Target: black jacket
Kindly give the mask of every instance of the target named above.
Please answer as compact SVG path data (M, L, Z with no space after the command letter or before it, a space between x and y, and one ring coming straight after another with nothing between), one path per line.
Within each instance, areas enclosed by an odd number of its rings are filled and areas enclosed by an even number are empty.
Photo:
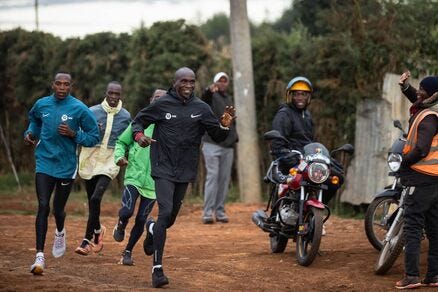
M216 117L219 119L224 112L226 106L233 106L232 100L227 94L218 92L211 92L208 87L203 93L201 97L203 101L205 101L211 108ZM223 147L232 148L238 140L236 128L234 120L230 128L229 133L227 137L224 141L218 143L213 140L207 132L204 136L202 141L206 142L216 144Z
M304 146L314 141L313 130L313 124L312 117L309 111L305 109L301 110L292 105L281 105L272 122L272 129L280 132L290 143L286 143L285 141L277 139L273 140L271 146L272 154L276 156L283 151L292 149L302 151Z
M151 124L155 124L153 137L157 142L151 144L151 165L152 169L151 173L152 177L164 178L176 182L192 182L196 179L200 148L201 139L206 130L218 143L227 137L229 131L220 127L219 122L207 104L193 95L189 99L185 100L180 99L174 90L169 90L165 96L163 96L139 112L134 119L132 126L134 138L138 132L142 132Z

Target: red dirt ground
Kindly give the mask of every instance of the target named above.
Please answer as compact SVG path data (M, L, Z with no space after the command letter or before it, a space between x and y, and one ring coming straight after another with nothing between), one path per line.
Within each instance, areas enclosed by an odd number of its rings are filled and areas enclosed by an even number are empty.
M163 289L167 291L394 291L394 283L402 277L403 269L401 256L386 276L377 276L373 274L373 268L378 254L368 242L364 233L363 220L345 219L332 216L327 223L327 236L323 237L321 245L321 253L310 267L303 267L297 264L295 257L295 245L290 242L284 254L270 254L268 234L263 232L251 222L251 213L265 205L230 204L228 208L229 224L201 225L201 205L184 205L176 223L168 232L163 265L171 283ZM68 202L66 223L67 237L67 253L57 260L51 254L54 226L53 215L49 220L49 230L46 243L46 268L43 276L33 276L29 271L29 266L33 263L35 251L34 215L22 215L12 214L16 210L26 210L32 213L36 210L33 196L18 199L13 196L2 197L0 212L0 270L0 291L151 291L151 259L143 254L142 247L143 237L137 244L133 252L136 266L125 266L117 264L127 239L121 243L115 242L110 234L117 219L118 203L112 202L104 202L102 209L101 223L107 227L104 248L99 255L82 256L75 254L74 250L83 237L86 221L85 215L77 215L79 210L86 210L85 204L74 201ZM425 269L425 252L427 245L426 240L423 244L422 273ZM131 231L132 219L127 230ZM156 217L156 208L152 213Z

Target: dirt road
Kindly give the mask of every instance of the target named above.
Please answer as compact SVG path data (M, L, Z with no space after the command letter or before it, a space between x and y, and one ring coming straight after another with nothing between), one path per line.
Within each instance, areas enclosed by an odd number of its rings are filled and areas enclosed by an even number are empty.
M164 289L168 291L394 291L394 283L399 280L403 272L401 257L386 276L377 276L372 273L377 253L367 241L364 233L362 220L344 219L332 216L327 224L327 235L323 239L321 246L321 254L310 267L303 267L298 265L295 258L295 245L290 242L284 254L271 254L269 250L268 235L257 228L251 221L251 214L263 205L232 204L227 207L231 223L225 224L202 225L200 221L201 209L200 205L184 206L176 223L168 232L168 238L164 258L164 269L171 283ZM151 291L151 258L144 256L142 249L142 238L136 246L133 253L136 266L125 266L117 264L127 239L123 243L114 242L111 232L116 220L118 203L106 203L102 211L102 224L108 228L103 251L99 255L83 256L75 254L74 250L83 237L86 221L85 215L68 215L66 220L67 240L67 251L64 257L55 260L51 254L54 228L54 218L50 217L48 234L46 244L46 269L43 276L33 276L28 270L33 261L35 252L34 245L34 216L9 214L5 211L15 208L4 199L0 211L0 269L0 291ZM85 206L76 206L69 202L67 211L71 213ZM422 264L422 272L424 273L425 259L423 253ZM427 243L423 243L423 249L427 249ZM128 230L133 226L131 221Z

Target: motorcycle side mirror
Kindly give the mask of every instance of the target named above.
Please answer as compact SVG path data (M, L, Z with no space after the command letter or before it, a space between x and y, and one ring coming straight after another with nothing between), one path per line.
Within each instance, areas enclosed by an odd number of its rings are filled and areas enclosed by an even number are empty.
M266 132L264 135L264 139L268 141L271 140L276 139L280 139L286 142L286 143L290 143L289 142L286 138L281 135L279 131L275 130L273 130Z
M345 152L349 154L353 154L354 152L354 146L350 144L344 144L344 145L338 148L333 150L331 153L332 155L337 152L341 151Z
M404 130L400 121L401 120L395 120L393 121L393 125L396 129L397 127L401 132L402 130L403 136L404 137L406 138L407 135Z

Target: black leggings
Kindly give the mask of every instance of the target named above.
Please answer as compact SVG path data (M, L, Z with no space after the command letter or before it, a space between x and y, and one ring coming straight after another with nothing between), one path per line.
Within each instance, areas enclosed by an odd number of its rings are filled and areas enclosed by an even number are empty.
M122 199L122 206L119 212L119 222L120 220L125 228L134 212L136 202L138 197L140 197L140 202L138 207L138 211L135 219L135 223L131 231L128 243L125 250L131 251L142 235L144 231L146 220L152 209L156 200L151 199L141 196L136 187L132 185L126 185L123 192Z
M36 173L35 180L36 190L38 201L38 210L35 223L36 233L36 248L37 252L44 251L45 242L48 226L48 218L50 211L50 201L53 190L55 190L55 193L53 203L53 213L55 218L57 231L62 231L64 228L64 224L66 215L64 209L70 193L73 183L73 179L68 179L56 178L43 173Z
M89 213L88 219L85 236L86 239L91 240L94 234L94 230L100 230L100 207L103 195L112 179L105 175L98 175L89 180L85 180L85 185L88 199Z
M159 208L157 221L153 228L154 239L153 244L154 254L153 265L162 265L162 259L166 238L166 229L171 227L175 221L183 201L188 184L189 183L180 183L174 182L161 178L154 178L158 205Z

